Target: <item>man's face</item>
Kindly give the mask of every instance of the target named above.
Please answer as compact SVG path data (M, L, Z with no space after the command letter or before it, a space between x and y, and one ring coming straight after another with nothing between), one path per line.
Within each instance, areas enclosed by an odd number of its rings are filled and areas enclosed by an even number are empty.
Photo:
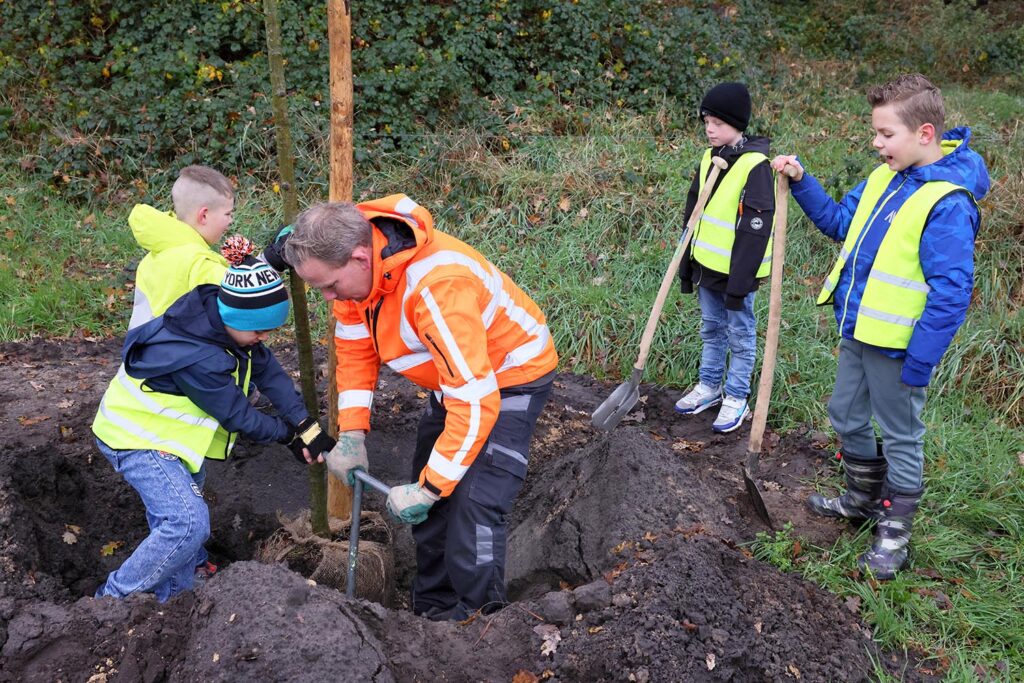
M208 206L201 207L197 215L198 225L197 230L208 244L215 245L219 243L233 221L233 213L234 199L224 199Z
M923 126L916 130L911 130L896 113L894 105L888 104L872 109L872 126L875 131L875 136L872 143L890 169L897 172L902 171L911 166L919 165L923 158L922 130Z
M335 266L316 258L310 258L295 267L296 271L303 280L320 291L327 302L336 299L342 300L361 301L368 297L372 289L372 265L369 249L357 246L348 262L343 266Z

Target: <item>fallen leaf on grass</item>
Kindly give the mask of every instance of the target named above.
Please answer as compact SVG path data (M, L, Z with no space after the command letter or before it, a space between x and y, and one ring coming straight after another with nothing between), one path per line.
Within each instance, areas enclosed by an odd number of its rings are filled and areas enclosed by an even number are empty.
M1017 453L1017 455L1018 461L1021 466L1024 467L1024 451Z
M541 655L551 655L556 651L561 638L559 630L557 626L549 624L542 624L534 627L533 631L542 637Z
M101 551L100 550L102 556L109 556L113 555L116 551L124 545L124 541L112 541L102 546Z
M32 426L46 420L50 419L50 416L46 415L35 416L37 417L20 416L17 421L23 426Z
M850 612L858 615L861 603L861 598L854 596L852 596L845 599L844 605Z
M563 196L559 202L558 207L561 211L565 212L569 210L571 206L570 198Z

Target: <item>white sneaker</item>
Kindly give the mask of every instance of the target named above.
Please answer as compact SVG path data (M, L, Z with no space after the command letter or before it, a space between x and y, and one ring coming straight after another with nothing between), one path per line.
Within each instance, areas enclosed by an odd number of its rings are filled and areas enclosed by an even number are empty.
M692 390L676 402L675 407L676 412L683 414L696 414L721 403L722 399L721 387L712 387L700 382L692 389Z
M712 426L713 431L720 433L728 433L738 429L741 425L743 420L750 415L750 411L747 400L726 395L722 402L722 406L717 417Z

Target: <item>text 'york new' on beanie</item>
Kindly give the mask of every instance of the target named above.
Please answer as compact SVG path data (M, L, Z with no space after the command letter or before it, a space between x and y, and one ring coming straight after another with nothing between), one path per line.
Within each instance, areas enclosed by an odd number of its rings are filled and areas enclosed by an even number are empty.
M218 310L225 325L241 331L261 331L274 329L283 325L287 318L289 307L288 294L280 274L264 261L248 256L240 263L229 267L222 280L218 296Z
M700 106L700 117L702 121L706 115L714 116L740 131L744 131L749 124L752 106L749 91L743 83L735 82L727 82L716 85L705 94Z

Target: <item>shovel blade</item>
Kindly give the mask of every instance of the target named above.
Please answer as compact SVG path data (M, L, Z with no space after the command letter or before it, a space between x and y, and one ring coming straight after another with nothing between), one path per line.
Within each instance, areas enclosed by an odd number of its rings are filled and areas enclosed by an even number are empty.
M638 381L630 380L616 388L613 392L592 414L592 426L596 429L603 431L609 431L615 428L627 413L635 406L639 399L639 390Z
M741 468L745 486L748 495L760 519L771 529L775 529L768 511L760 491L754 478L754 473L757 468L757 460L758 454L755 452L748 452L747 456L747 460Z

